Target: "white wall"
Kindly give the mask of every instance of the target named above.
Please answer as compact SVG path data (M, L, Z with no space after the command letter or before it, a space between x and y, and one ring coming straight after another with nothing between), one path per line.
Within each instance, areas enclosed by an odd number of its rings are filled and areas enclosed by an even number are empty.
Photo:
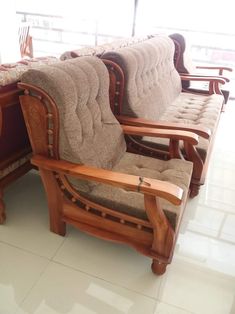
M20 53L18 35L18 26L16 14L15 9L15 0L5 0L3 5L1 2L0 15L0 63L16 62L16 61L20 60Z

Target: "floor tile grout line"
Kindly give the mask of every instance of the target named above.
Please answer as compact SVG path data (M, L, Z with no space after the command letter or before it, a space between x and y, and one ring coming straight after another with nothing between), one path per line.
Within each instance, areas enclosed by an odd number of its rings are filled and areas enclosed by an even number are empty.
M138 291L134 290L122 285L116 283L105 279L96 275L90 273L83 270L80 270L72 266L70 266L61 262L53 260L51 262L64 267L88 276L92 278L94 278L100 280L104 282L127 290L133 292L137 294L145 297L155 301L158 301L158 299L154 297L147 295ZM158 278L157 275L156 278Z
M45 267L40 273L38 277L29 289L25 296L20 303L18 307L19 307L23 306L26 300L29 296L31 292L40 280L48 268L50 264L50 260L48 260L47 265L46 263ZM18 310L19 309L17 309L16 314Z
M230 211L228 211L214 207L204 204L203 204L199 202L197 205L199 205L196 207L202 207L203 209L215 211L219 213L234 215L235 215L235 210L234 213ZM188 210L186 206L186 211L189 210L190 210L189 208Z
M54 259L58 252L64 244L67 239L67 237L65 236L64 235L63 240L59 246L55 251L55 252L51 258L49 259L52 261L54 261ZM67 231L66 235L67 235L71 232L69 231Z
M188 264L191 266L193 265L199 273L205 273L216 276L222 279L231 280L235 282L235 274L233 275L220 271L214 268L212 268L206 265L203 265L199 262L194 262L196 261L186 256L178 255L176 252L175 257L175 259L176 263L180 263L180 262L184 264Z
M203 236L212 240L217 240L215 241L226 243L231 245L235 245L235 242L234 242L227 240L226 240L222 238L216 238L216 237L204 234L202 232L188 229L185 229L189 232L197 235Z
M116 286L127 290L143 296L152 300L157 301L157 299L153 297L142 293L124 286L115 283L111 281L106 280L101 277L91 274L90 273L76 268L63 263L55 260L51 258L48 258L44 256L42 256L30 251L19 247L12 244L7 243L1 240L0 239L0 243L2 243L6 245L14 248L24 252L32 255L36 257L45 258L43 259L47 260L47 263L44 270L40 275L39 277L40 279L42 275L49 266L52 263L60 265L68 269L72 269L72 270L86 275L105 282L114 286ZM20 304L22 304L23 300L22 301ZM37 279L36 284L38 281ZM61 245L60 248L62 245L61 243ZM31 288L30 291L32 290Z
M30 254L36 257L42 258L46 260L50 261L50 258L47 257L43 255L41 255L29 250L18 246L11 243L7 242L3 240L0 240L0 243L2 243L9 246L22 251L26 253Z
M167 302L159 301L159 303L162 303L177 309L183 311L187 313L185 314L196 314L195 312L191 312L191 311L182 307L178 306L175 305ZM157 308L158 307L156 307L155 312Z
M228 214L225 214L221 223L220 227L218 231L218 236L220 239L225 241L226 243L226 241L230 243L232 241L224 240L222 237L221 239L222 231L222 230L225 224L225 222L228 216ZM232 243L235 245L235 242Z
M198 205L200 206L204 206L208 208L210 208L214 210L220 211L220 212L232 214L232 215L235 214L235 210L234 208L234 212L231 210L221 209L214 207L216 205L212 205L204 204L199 201ZM213 200L213 202L215 202L220 203L218 204L222 206L225 205L231 206L235 207L231 204L228 204L220 202Z

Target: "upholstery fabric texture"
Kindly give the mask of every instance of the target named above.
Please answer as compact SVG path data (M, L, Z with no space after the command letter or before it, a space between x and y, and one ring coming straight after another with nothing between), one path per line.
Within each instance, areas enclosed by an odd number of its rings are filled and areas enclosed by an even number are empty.
M120 161L112 170L115 171L163 181L167 181L181 187L184 191L183 201L181 206L176 206L163 199L160 199L160 203L173 228L177 225L177 222L181 214L186 200L192 172L192 164L189 162L177 159L173 159L166 161L156 159L149 157L129 153L125 153ZM144 205L144 198L142 194L137 192L128 191L123 189L101 184L92 189L89 194L83 194L83 195L96 202L111 208L115 208L119 211L139 218L147 220L147 217Z
M119 64L123 70L125 75L125 81L124 102L122 108L122 114L125 115L157 121L163 121L195 125L207 127L211 130L212 134L215 130L223 103L224 99L222 95L212 94L214 95L200 95L182 92L182 89L180 77L174 66L173 60L174 54L174 42L167 36L161 35L157 35L147 40L136 44L130 47L121 48L104 54L103 58L112 60ZM200 138L197 148L203 159L205 160L209 143L206 139ZM154 145L166 143L165 140L153 138L145 138L145 144L149 141L154 143Z
M162 204L174 228L183 209L187 195L192 171L192 166L191 162L179 160L162 161L147 157L126 153L126 146L122 130L110 108L108 95L109 81L108 71L102 61L95 57L82 57L52 65L30 70L22 75L22 81L38 86L47 92L54 100L58 107L60 118L60 131L59 146L60 158L76 163L79 163L120 172L157 179L174 183L184 189L184 200L181 206L174 206L162 200ZM101 184L95 184L69 178L74 187L84 196L99 203L140 218L147 219L145 211L143 194Z
M60 57L60 60L64 61L65 60L83 56L99 56L103 55L106 51L114 50L119 48L129 46L135 44L135 43L143 41L147 39L146 37L133 37L129 38L125 38L113 41L109 43L105 43L100 45L83 47L75 50L69 51L64 52Z
M48 56L50 57L41 57L37 58L25 59L15 63L5 64L1 64L0 67L0 86L4 86L17 82L22 74L30 68L32 68L40 66L44 64L51 64L59 61L56 57L52 57Z

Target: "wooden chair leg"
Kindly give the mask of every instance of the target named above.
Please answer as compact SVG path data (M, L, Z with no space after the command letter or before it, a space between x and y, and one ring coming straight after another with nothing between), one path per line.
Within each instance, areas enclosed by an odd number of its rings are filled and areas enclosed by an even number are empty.
M159 262L158 260L154 259L153 259L151 267L153 273L157 275L161 275L165 273L167 265L167 264Z
M151 267L154 274L161 275L166 271L166 267L168 263L164 262L164 260L170 260L173 251L175 239L175 234L166 217L161 207L158 199L153 196L145 195L145 206L147 215L153 227L153 236L152 251L161 258L159 259L154 258ZM161 259L162 258L162 262Z
M201 186L200 184L192 183L190 185L190 195L189 193L190 198L193 198L199 194L200 186Z
M66 224L62 219L62 206L63 202L62 198L62 194L56 182L54 175L49 171L40 169L41 176L47 196L49 212L50 226L50 230L55 233L60 235L63 236L66 234Z
M5 222L6 218L5 209L5 205L3 199L3 191L4 190L0 189L0 224L3 224Z

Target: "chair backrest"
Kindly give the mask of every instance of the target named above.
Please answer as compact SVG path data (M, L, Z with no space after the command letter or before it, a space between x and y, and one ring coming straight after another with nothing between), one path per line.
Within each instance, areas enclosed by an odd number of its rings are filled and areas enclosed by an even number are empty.
M30 70L22 75L21 81L38 87L47 93L54 101L58 109L59 117L59 152L60 158L69 161L107 169L111 169L120 159L126 150L126 146L121 127L113 115L110 108L109 101L109 77L107 69L101 60L95 57L82 57L76 59L59 62L55 64Z
M179 75L174 66L173 60L174 50L174 45L171 39L168 36L159 35L136 44L129 47L125 47L106 53L101 57L115 62L123 69L125 80L124 99L121 114L155 120L157 120L165 110L179 94L181 91L181 81Z
M193 63L187 48L185 39L183 35L178 33L175 33L168 36L174 41L175 47L175 55L177 55L175 58L175 66L178 72L181 73L185 73L189 74L191 73L195 73L196 69L196 68Z
M26 22L22 22L19 27L18 32L20 49L21 57L33 57L32 36L31 38L30 33L30 24Z

